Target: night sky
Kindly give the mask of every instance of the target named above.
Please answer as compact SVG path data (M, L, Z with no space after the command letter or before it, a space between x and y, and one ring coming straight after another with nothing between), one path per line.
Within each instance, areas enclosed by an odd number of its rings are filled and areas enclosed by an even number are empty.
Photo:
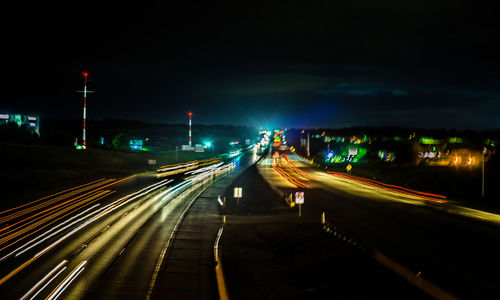
M421 0L414 1L333 0L329 1L232 1L227 3L214 1L184 1L174 4L167 1L65 1L19 2L1 7L2 57L0 112L37 114L43 117L80 117L82 102L82 71L89 72L89 89L96 92L88 96L88 118L97 120L108 117L167 123L185 122L187 111L192 110L195 123L299 127L391 126L486 129L500 128L500 31L498 11L492 2Z

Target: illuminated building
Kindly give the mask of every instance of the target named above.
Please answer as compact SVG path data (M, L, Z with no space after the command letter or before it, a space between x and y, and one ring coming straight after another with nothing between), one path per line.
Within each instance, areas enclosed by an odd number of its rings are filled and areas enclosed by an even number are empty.
M24 126L30 131L30 132L35 133L39 136L40 135L39 128L39 117L34 115L11 114L1 113L0 114L0 125L5 125L9 123L16 123L19 127Z

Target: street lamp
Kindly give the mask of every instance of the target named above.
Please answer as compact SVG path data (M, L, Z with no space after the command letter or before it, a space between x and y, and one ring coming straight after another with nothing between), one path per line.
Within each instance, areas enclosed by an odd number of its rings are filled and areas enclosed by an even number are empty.
M214 147L211 142L205 142L205 148L211 148L212 150L212 157L214 157Z

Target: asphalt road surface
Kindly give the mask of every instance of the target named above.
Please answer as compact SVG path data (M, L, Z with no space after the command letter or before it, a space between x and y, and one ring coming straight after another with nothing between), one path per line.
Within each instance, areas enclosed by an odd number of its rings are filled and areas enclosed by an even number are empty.
M287 193L301 190L305 192L305 202L302 206L302 217L305 222L320 222L322 213L325 213L327 222L363 247L369 253L377 252L391 261L450 296L471 299L483 298L491 299L500 297L499 274L495 269L500 263L500 233L497 215L464 208L442 199L413 193L402 193L396 190L369 184L342 174L330 174L310 167L309 162L295 155L281 156L274 162L271 154L259 164L259 172L278 193ZM282 169L276 171L276 166Z
M133 176L121 179L102 179L58 193L11 210L0 213L0 270L0 292L2 299L81 298L100 291L100 286L116 295L129 294L143 299L152 275L151 265L144 264L140 257L154 257L157 261L163 244L186 205L201 191L223 177L249 165L257 158L254 152L241 157L220 159L218 163L203 162L203 167L176 175L160 178L154 174ZM120 286L104 286L97 284L109 274L119 274L127 283ZM128 259L118 259L125 253ZM148 250L138 254L143 248Z

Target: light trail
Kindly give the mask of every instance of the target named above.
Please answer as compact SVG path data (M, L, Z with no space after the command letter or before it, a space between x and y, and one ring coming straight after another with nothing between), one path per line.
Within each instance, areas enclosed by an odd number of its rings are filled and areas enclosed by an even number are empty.
M167 179L149 186L119 199L109 204L94 211L89 214L78 219L39 240L25 248L20 247L21 251L15 255L18 256L38 245L44 241L66 230L83 221L83 223L79 225L37 253L30 259L10 272L10 273L0 279L0 286L11 278L65 240L85 227L108 214L138 198L143 196L173 181ZM180 190L202 180L226 169L234 167L234 163L232 163L213 170L209 170L190 179L180 183L153 197L153 202L158 199L165 200ZM65 289L69 284L79 273L72 272L76 275L70 279L66 278L64 282L68 282L61 289ZM53 294L55 300L62 292L62 291ZM22 246L27 246L28 243Z
M70 191L76 189L95 183L101 181L105 179L106 178L104 178L84 184L74 187L58 192L30 202L22 205L20 206L5 210L1 212L0 211L0 215L14 210L19 209L23 207L28 206L37 202L56 196Z
M193 166L198 164L201 163L209 161L218 160L215 158L210 158L202 160L197 160L186 162L168 165L163 166L157 169L158 172L163 172L171 170L180 169L178 168Z
M88 225L102 217L117 208L162 186L169 183L174 180L166 180L159 182L142 189L139 191L126 196L119 199L114 202L109 204L94 212L90 215L100 214L83 223L36 254L30 259L18 267L2 278L0 280L0 285L1 285L8 280L32 263L37 259L52 249L64 240ZM61 229L57 232L59 232L66 229L84 219L89 217L84 217ZM33 244L32 246L18 253L18 255L23 253L35 246ZM121 202L119 206L115 206L112 210L106 210L110 207L114 205ZM43 241L41 241L35 244L37 245ZM128 198L125 202L124 200ZM106 212L103 214L102 212ZM53 236L54 234L50 235Z
M383 183L381 182L366 178L357 177L352 175L342 174L344 173L335 172L339 175L344 176L349 178L353 178L357 180L367 181L371 182L375 184L379 184L388 187L392 187L394 188L404 190L413 193L437 198L446 199L447 197L443 195L434 194L410 189L395 185ZM330 173L336 173L334 172L327 172Z
M185 174L187 175L192 174L196 174L201 173L207 171L209 171L218 167L224 164L222 161L221 163L220 163L213 165L212 165L202 168L191 171L186 172Z
M41 292L54 280L68 267L65 266L60 270L44 285L29 299L31 300L33 299Z
M91 191L81 195L72 199L70 199L64 202L51 207L41 212L35 214L27 218L27 219L31 219L43 213L48 212L53 209L71 201L82 198L82 197L87 196L97 191L102 189L116 184L119 183L136 176L135 174L130 176L129 176L120 180L118 180L97 188ZM0 230L1 231L5 230L23 221L20 221L5 227L1 229Z
M273 158L273 169L290 182L298 187L304 188L308 188L310 187L306 184L302 182L291 176L287 173L281 168L279 163L275 162L277 161L277 158Z
M49 215L45 217L43 216L31 221L17 229L10 230L13 232L8 232L3 234L11 233L10 234L0 239L0 245L21 235L49 221L54 220L32 233L32 234L52 224L58 220L74 211L79 209L83 206L90 204L103 198L113 193L113 191L102 191L85 199L83 199L77 203L63 207L58 211L53 212ZM63 214L65 214L61 218L56 218ZM1 252L5 247L0 249ZM64 213L70 212L67 214Z
M110 191L109 193L105 193L105 194L97 198L93 199L87 203L85 203L76 209L61 216L55 220L54 220L48 224L45 225L38 229L33 231L17 240L0 249L0 251L2 251L15 244L47 227L64 218L68 216L78 210L99 200L104 198L113 193L113 192Z
M385 184L374 180L362 178L337 172L328 171L327 173L333 175L352 181L361 183L370 186L386 190L392 192L410 196L416 197L421 199L439 203L446 203L446 196L427 193L409 189L395 185Z
M41 235L38 236L32 240L25 243L25 244L14 250L5 256L1 258L0 257L0 262L4 260L12 255L16 252L19 251L30 244L34 243L48 234L53 231L74 219L77 218L82 215L99 206L101 204L97 204L93 206L82 212L77 215L76 215L62 223L52 228ZM40 243L53 236L62 231L66 229L66 227L62 229L51 235L45 239L43 239ZM28 249L26 249L26 251L28 250L35 246L39 244L38 242ZM16 254L16 257L20 255L25 252L25 251ZM70 228L73 225L69 225Z
M285 186L290 186L294 188L297 188L297 185L288 180L283 176L273 167L273 171L276 176L284 185Z
M100 185L114 181L114 179L110 179L87 187L68 193L36 205L11 214L4 217L0 219L0 223L4 223L9 221L20 217L24 215L43 208L56 203L83 192L100 186ZM68 203L68 202L79 198L101 189L97 189L89 192L81 196L68 200L62 203ZM1 228L0 231L3 231L12 226L13 225Z
M27 298L39 287L49 278L68 262L67 260L64 260L60 263L53 269L47 274L39 281L25 294L19 299L22 300L23 300ZM57 276L57 275L53 277L52 280L55 279ZM32 300L38 293L31 298ZM65 269L65 267L61 270L59 271L61 271ZM43 288L42 289L38 291L40 292Z
M50 245L38 253L29 261L21 266L9 275L11 277L38 258L42 256L68 237L82 228L107 214L125 205L131 201L165 185L173 181L171 180L166 180L147 187L139 191L117 200L96 211L92 212L90 219L86 221L51 245ZM194 183L199 182L205 182L204 180L220 172L223 172L234 167L233 163L227 165L212 169L200 174L195 177L180 183L156 195L148 201L152 204L157 202L158 199L165 200L176 195L177 192L186 190L188 188ZM61 296L83 271L85 262L83 262L73 270L51 293L46 299L56 299ZM34 292L39 287L51 277L57 270L51 272L32 288L27 295L28 296ZM84 218L80 218L77 222L82 220ZM133 208L136 209L139 205ZM74 224L69 224L70 226ZM89 216L84 217L88 218Z
M1 237L11 234L11 233L21 229L24 228L30 224L34 223L34 222L42 220L44 218L46 218L46 216L42 215L43 216L38 216L38 217L32 220L27 219L19 221L17 224L12 224L15 225L20 225L18 226L13 226L7 231L0 234L0 238ZM83 198L80 200L85 200L95 196L97 193L96 194L88 196L89 197ZM61 209L63 209L71 206L73 204L69 203L65 206L61 207ZM22 222L26 220L26 222L24 223ZM79 202L75 203L78 204L78 203ZM50 214L45 214L48 215Z
M106 215L111 212L118 208L123 206L131 201L143 196L160 187L169 183L174 180L166 180L166 181L159 182L163 184L156 183L150 186L132 194L121 198L110 204L100 209L92 214L97 214L97 215L88 220L71 231L35 255L34 258L37 258L53 248L66 239L83 228ZM129 196L134 195L131 197Z
M197 162L193 162L195 163L190 163L180 164L169 166L162 167L157 170L159 172L164 172L168 171L175 170L188 167L197 165L199 163Z
M71 283L85 268L86 267L84 267L87 262L87 260L83 261L79 264L73 270L49 295L49 296L44 299L46 300L54 300L58 298Z
M449 212L471 218L478 219L484 221L492 222L493 223L500 224L500 215L489 212L479 210L460 206L456 205L449 205L451 206L447 207L447 212Z
M313 180L314 178L312 176L301 170L293 163L293 161L288 158L288 155L284 154L282 156L285 160L290 168L298 174L310 180Z

